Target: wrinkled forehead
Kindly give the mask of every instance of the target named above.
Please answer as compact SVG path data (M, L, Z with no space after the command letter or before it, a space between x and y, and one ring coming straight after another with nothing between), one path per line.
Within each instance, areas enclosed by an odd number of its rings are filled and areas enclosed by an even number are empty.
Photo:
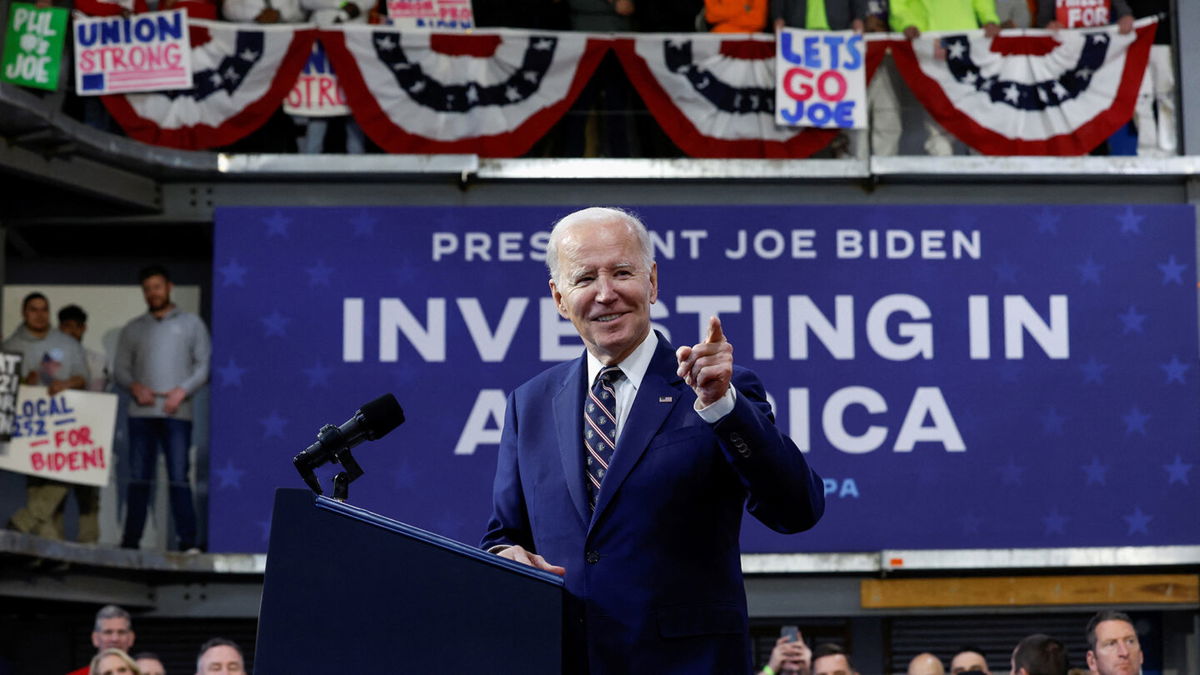
M631 226L621 220L610 219L579 222L569 225L561 234L558 244L559 262L570 267L589 266L614 266L618 264L639 267L643 264L639 241Z

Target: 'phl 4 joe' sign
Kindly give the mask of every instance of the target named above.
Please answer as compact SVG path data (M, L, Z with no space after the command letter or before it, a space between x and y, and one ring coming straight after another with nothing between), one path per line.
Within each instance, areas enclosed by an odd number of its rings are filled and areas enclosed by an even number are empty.
M4 43L3 61L0 67L0 80L23 86L52 90L57 89L63 46L63 41L68 19L68 10L59 8L40 9L31 4L23 3L14 3L11 8Z

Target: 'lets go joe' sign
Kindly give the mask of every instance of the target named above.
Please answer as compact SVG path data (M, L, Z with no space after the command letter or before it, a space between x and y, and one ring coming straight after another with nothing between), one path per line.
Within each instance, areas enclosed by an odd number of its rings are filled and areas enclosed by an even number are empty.
M112 446L116 414L117 396L113 394L67 390L50 397L45 386L20 386L11 440L6 444L0 444L0 469L8 470L67 482L92 485L107 484L112 464Z
M776 54L776 125L824 128L867 128L865 68L865 46L862 35L851 31L809 31L785 28L778 34Z

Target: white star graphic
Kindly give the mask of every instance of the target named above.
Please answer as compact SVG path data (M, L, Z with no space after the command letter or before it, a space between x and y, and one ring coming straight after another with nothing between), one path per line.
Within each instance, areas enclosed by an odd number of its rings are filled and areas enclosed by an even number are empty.
M212 82L213 86L218 87L222 85L223 79L219 73L214 72L210 77L210 81Z
M1095 43L1099 44L1104 43L1108 41L1108 35L1101 33L1094 33L1088 37Z
M1093 71L1087 68L1082 68L1075 72L1079 78L1084 79L1088 79L1092 76Z
M1010 84L1009 87L1004 90L1004 98L1009 101L1016 103L1019 99L1019 88L1014 84Z
M471 103L479 102L478 101L479 98L477 89L473 85L467 88L466 95L466 100Z
M1048 102L1048 95L1043 89L1039 88L1037 90L1039 98L1043 103Z
M421 92L425 89L426 85L424 80L420 80L411 85L410 90L411 93L417 94Z
M1060 82L1056 81L1054 84L1053 91L1056 96L1060 99L1064 99L1068 95L1068 91Z
M978 79L978 75L973 71L969 71L964 78L967 83L972 85L975 84Z
M401 71L410 69L413 66L409 63L405 62L395 63L392 67L394 71Z
M227 68L224 74L225 79L235 83L240 79L240 75L231 67Z
M533 48L537 50L544 51L552 49L554 46L554 40L545 38L534 41Z
M707 87L710 83L710 79L706 76L698 82L697 81L696 88L699 89L703 89Z
M536 71L527 70L522 73L523 78L527 81L533 83L537 83L539 75Z
M511 101L518 101L521 97L519 91L514 87L510 86L506 88L505 94L507 98Z
M258 53L248 48L241 52L240 58L245 61L252 62L258 58Z
M950 59L960 59L964 56L966 48L963 42L956 41L949 44L948 54Z
M385 51L389 51L395 48L397 44L391 37L385 36L376 40L377 47Z

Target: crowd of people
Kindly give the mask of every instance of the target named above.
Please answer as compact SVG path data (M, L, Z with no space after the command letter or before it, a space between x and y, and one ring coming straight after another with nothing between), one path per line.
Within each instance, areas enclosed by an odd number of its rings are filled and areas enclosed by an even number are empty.
M1144 657L1135 627L1129 615L1115 610L1102 610L1091 618L1084 631L1088 646L1083 664L1072 668L1067 648L1063 642L1046 634L1029 635L1018 642L1007 659L1010 675L1136 675L1141 672ZM810 648L799 635L791 636L786 635L779 638L766 665L759 671L759 675L858 675L850 654L838 644L822 643ZM905 675L1000 675L1004 670L993 671L983 650L976 646L964 646L955 651L947 664L936 654L925 652L914 656L907 665Z
M129 392L128 420L129 462L130 477L125 502L125 523L121 546L138 549L154 484L158 453L164 454L169 478L169 493L179 550L195 553L200 551L189 471L189 452L192 436L192 397L208 380L211 348L208 330L198 315L178 309L170 296L174 287L167 268L152 265L140 271L139 279L148 311L131 320L121 332L111 369L105 356L85 349L81 342L87 327L87 312L73 304L58 311L59 327L51 326L49 299L41 292L29 293L22 301L22 322L3 344L4 351L21 353L21 380L25 385L44 386L51 397L67 389L109 391L115 385ZM27 477L26 503L9 518L7 528L51 539L63 539L66 506L69 495L74 491L79 509L78 541L95 544L99 538L99 488L36 476Z
M133 650L136 638L130 614L118 605L108 605L101 608L96 615L90 639L97 652L88 664L66 675L166 675L166 669L162 659L154 652ZM222 637L214 637L203 643L198 650L195 669L196 675L211 673L243 673L246 669L243 651L236 642Z
M598 32L690 32L753 33L788 28L900 33L912 40L927 31L968 31L982 28L990 37L1003 28L1073 28L1115 23L1126 33L1132 30L1134 17L1162 16L1138 97L1133 120L1136 131L1138 156L1170 156L1178 153L1176 87L1171 43L1170 0L1110 0L1099 10L1076 15L1062 14L1055 0L645 0L474 0L474 26ZM678 156L679 152L649 115L624 74L614 53L606 55L579 97L557 127L529 152L533 155L633 157L638 156ZM267 24L313 22L322 28L345 23L388 23L386 0L36 0L40 6L68 3L83 15L102 16L179 8L196 18ZM375 149L351 115L328 117L287 116L281 110L257 132L225 149L234 152L288 152L319 153L327 150L357 154ZM871 135L850 134L826 151L833 156L893 156L900 152L902 131L899 80L892 65L885 61L868 87ZM956 153L954 138L927 115L923 115L924 149L928 155L942 156ZM119 131L97 100L84 96L77 112L89 124L110 131ZM1108 146L1103 144L1094 153L1108 154Z

